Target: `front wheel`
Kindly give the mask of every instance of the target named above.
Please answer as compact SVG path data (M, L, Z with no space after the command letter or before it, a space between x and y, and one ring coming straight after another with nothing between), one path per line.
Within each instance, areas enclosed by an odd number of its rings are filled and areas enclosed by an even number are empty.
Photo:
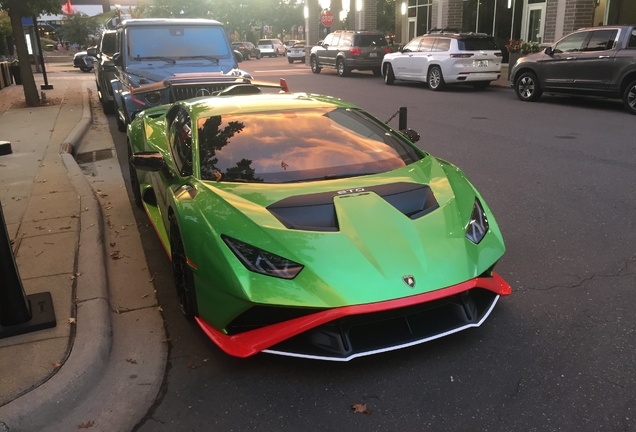
M386 85L393 85L395 80L394 72L393 72L391 63L390 65L389 63L386 68L386 71L384 76L384 80Z
M292 64L294 62L293 59L292 59L288 57L288 63Z
M344 77L348 76L350 73L350 69L345 66L345 63L343 59L338 59L337 62L336 66L337 72L339 76Z
M525 72L516 80L515 87L515 91L519 99L523 101L529 101L529 102L538 100L542 93L538 80L536 76L533 72Z
M259 60L261 59L261 54L259 53L256 55L256 59Z
M187 262L185 251L175 214L169 216L170 228L170 243L174 282L183 315L189 320L191 320L198 315L193 275L192 270Z
M636 80L630 83L626 88L623 94L623 101L625 109L631 114L636 115Z
M318 74L320 73L322 68L319 66L317 61L316 57L311 57L310 61L311 69L313 73Z
M92 71L94 69L91 67L84 66L80 67L80 70L85 73L88 73Z
M436 91L443 90L445 86L444 78L443 77L442 72L439 66L433 66L429 71L427 78L427 82L431 90Z

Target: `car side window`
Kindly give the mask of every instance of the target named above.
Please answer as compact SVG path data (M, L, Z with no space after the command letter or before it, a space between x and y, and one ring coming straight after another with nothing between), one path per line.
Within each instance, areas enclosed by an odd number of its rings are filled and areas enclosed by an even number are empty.
M442 52L449 51L450 47L451 40L447 38L438 38L435 43L434 48L433 46L432 51L438 52Z
M597 30L592 33L592 35L583 51L587 52L592 51L603 51L613 49L615 40L617 34L617 30Z
M339 45L342 46L349 47L353 45L352 36L353 35L347 34L343 34L340 38L340 40Z
M426 37L424 38L423 38L419 48L419 51L424 52L429 52L433 50L433 47L435 42L435 38L430 37Z
M565 37L555 45L554 49L554 53L561 53L580 52L584 42L587 38L591 32L578 32Z
M334 36L333 34L330 34L326 36L323 41L323 45L332 45L332 43Z
M422 38L415 38L409 42L404 46L403 51L412 51L410 52L418 51L420 43L422 40Z
M188 112L185 108L180 107L176 113L174 119L170 125L169 133L171 148L171 153L177 169L182 176L187 176L192 175L192 122Z
M331 45L336 46L339 44L340 36L339 34L334 34Z

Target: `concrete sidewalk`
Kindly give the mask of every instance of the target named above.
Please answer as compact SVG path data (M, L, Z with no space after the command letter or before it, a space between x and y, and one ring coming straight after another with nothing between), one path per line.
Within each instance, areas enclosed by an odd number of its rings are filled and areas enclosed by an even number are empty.
M13 85L0 90L0 141L10 141L14 153L0 157L0 199L23 285L27 294L51 292L57 323L56 328L0 339L0 431L70 430L90 426L93 431L131 430L151 406L162 382L167 352L162 322L147 271L128 279L135 287L125 286L126 272L114 277L105 232L113 222L132 225L128 197L116 161L109 169L118 173L100 181L111 182L101 188L113 190L110 200L120 202L118 213L104 220L102 198L107 195L100 190L97 194L71 154L61 152L60 148L77 149L89 134L93 146L114 147L103 114L97 107L91 105L92 76L78 73L78 77L57 78L50 73L49 82L55 89L46 91L48 106L25 108L22 87ZM145 268L145 260L138 234L127 240L135 264ZM122 370L122 365L143 364L145 370L135 375L144 378L143 390L128 371ZM105 131L97 134L93 116L95 111L106 125ZM120 318L121 310L132 312ZM39 88L41 76L35 76ZM119 285L109 284L109 277Z

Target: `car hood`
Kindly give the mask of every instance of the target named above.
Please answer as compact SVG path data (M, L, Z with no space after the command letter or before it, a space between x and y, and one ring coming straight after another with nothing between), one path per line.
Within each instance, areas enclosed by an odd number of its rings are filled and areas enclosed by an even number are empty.
M251 77L250 74L239 69L224 65L212 65L208 62L203 63L187 61L183 63L179 62L175 65L167 64L159 65L147 64L143 65L127 66L126 71L134 85L143 85L155 82L163 81L165 79L181 74L212 73L218 73L221 75L242 76Z
M215 254L210 255L209 240L199 233L209 232L217 238L222 234L304 265L303 270L291 281L247 271L227 246L219 241L221 252L228 261L217 265L233 267L235 278L223 284L232 294L257 303L296 306L330 307L377 302L429 292L465 281L485 273L503 255L505 248L501 234L486 204L460 171L452 165L429 156L413 164L392 172L348 179L292 184L238 184L206 182L201 185L197 205L189 207L198 211L182 219L192 241L200 244L187 252L194 262L213 262ZM312 215L312 198L331 193L331 201L337 220L337 228L330 230L311 230L290 228L271 211L276 204L292 198L301 201L307 199L307 214ZM385 189L392 185L408 189L408 185L429 188L434 200L432 208L417 217L408 217L388 196ZM464 237L476 197L480 199L490 224L489 231L477 246ZM403 279L411 275L415 280L415 287L409 287ZM212 265L208 277L213 278L220 273ZM199 269L203 274L209 269Z

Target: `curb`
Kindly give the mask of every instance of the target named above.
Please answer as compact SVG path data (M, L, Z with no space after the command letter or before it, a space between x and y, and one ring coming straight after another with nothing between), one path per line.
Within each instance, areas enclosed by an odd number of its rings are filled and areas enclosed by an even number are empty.
M58 372L43 384L0 408L0 429L13 432L39 430L59 419L64 418L65 414L79 404L99 380L106 370L112 345L112 336L104 239L103 217L100 205L90 185L72 155L73 152L92 123L92 115L90 107L88 90L84 85L82 102L83 106L82 118L60 146L61 157L67 169L67 173L80 199L81 208L77 268L77 272L81 274L76 278L76 310L77 322L74 340L68 357Z

